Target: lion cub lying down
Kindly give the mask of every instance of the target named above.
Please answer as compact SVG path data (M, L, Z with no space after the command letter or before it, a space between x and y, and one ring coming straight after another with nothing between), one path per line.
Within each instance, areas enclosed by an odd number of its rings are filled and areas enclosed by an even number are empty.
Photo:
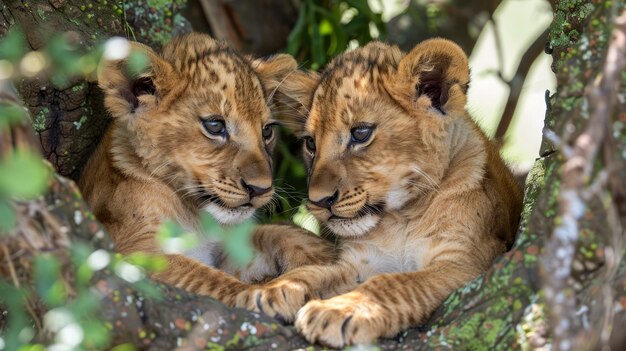
M236 223L251 217L255 210L267 204L273 193L270 155L275 142L272 117L266 101L271 98L271 91L288 74L298 68L295 60L289 55L279 55L266 60L244 57L206 35L192 34L176 39L164 47L161 55L140 44L132 43L131 51L144 53L150 63L141 73L131 73L127 60L105 62L99 75L99 83L105 94L105 105L113 120L101 143L87 164L79 183L86 200L112 237L118 251L124 254L139 252L154 254L162 252L155 235L164 220L174 219L190 232L198 232L200 211L206 211L223 224ZM157 273L154 277L166 283L200 294L210 295L232 306L236 295L251 287L226 272L233 273L248 282L262 280L302 264L327 262L333 258L333 249L323 240L294 226L259 226L251 239L259 254L243 272L236 271L218 243L205 239L199 247L183 254L166 254L167 270Z
M407 55L395 47L376 42L342 55L333 60L321 75L300 73L290 76L281 87L285 95L296 100L310 112L302 126L305 160L309 170L309 209L340 238L340 256L337 264L301 267L286 273L269 285L239 296L238 304L290 321L295 320L296 327L310 341L335 347L373 341L379 337L390 337L405 328L423 323L451 292L483 272L496 256L504 252L513 242L521 211L522 191L492 145L465 111L469 74L467 58L457 45L442 39L433 39L419 44Z

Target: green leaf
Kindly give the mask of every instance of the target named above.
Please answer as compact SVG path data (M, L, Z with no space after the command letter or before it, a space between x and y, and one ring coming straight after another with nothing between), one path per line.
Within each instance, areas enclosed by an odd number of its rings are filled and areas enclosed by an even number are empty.
M67 39L62 36L54 36L49 41L47 45L46 50L53 64L53 68L58 70L55 75L59 80L62 77L66 78L82 73L81 56Z
M162 238L166 238L179 237L185 232L183 228L173 220L169 219L162 224L157 232L157 237Z
M24 55L27 47L25 37L22 31L16 29L12 29L0 42L0 60L7 60L12 62L16 62L21 59Z
M10 126L18 123L24 120L26 116L25 110L18 106L14 104L0 103L0 130L7 130Z
M177 223L171 220L168 220L164 223L163 223L157 232L157 241L164 252L168 254L181 253L194 247L197 245L197 240L196 235L187 232ZM144 268L149 269L145 265Z
M80 323L84 333L83 343L87 348L92 350L97 349L102 349L108 346L109 340L109 334L102 322L95 320L90 320Z
M0 198L0 234L7 233L15 227L16 223L16 219L14 211L10 204L4 199Z
M39 296L41 298L45 301L48 306L59 306L65 301L66 293L61 276L61 265L56 257L48 254L41 254L35 257L35 261L34 272L36 289Z
M240 267L247 265L251 260L253 258L254 254L250 238L255 225L252 221L247 221L228 230L224 238L224 248L228 256L232 258L233 262Z
M326 19L322 19L319 26L319 31L321 35L329 35L333 34L333 27L330 22L330 21Z
M100 307L100 300L96 294L86 292L78 295L73 301L73 302L69 307L70 312L76 320L80 320L91 317L97 312Z
M126 261L131 264L142 268L148 271L161 271L166 268L167 262L165 258L161 255L148 254L140 252L136 252L129 255L125 257Z
M148 280L141 280L133 284L133 288L145 296L152 299L159 301L163 299L163 295L160 289L156 285L152 283Z
M150 62L148 56L144 53L135 51L130 54L127 62L128 66L128 70L131 75L136 75L144 72L148 66Z
M131 344L124 344L116 346L115 347L110 350L112 351L136 351L137 349Z
M221 237L222 231L222 229L218 222L209 214L207 213L202 213L201 216L201 227L203 232L218 238Z
M24 199L28 199L36 197L40 195L47 189L51 174L49 169L40 157L27 150L20 150L18 149L9 154L4 159L0 160L0 194L4 194L13 197Z
M308 31L311 38L311 54L313 59L312 68L316 69L326 63L325 52L323 46L323 39L320 33L316 19L314 11L309 11L308 16Z
M4 350L17 350L24 343L30 340L24 341L20 340L20 334L24 329L29 327L30 319L27 315L24 307L26 302L27 293L24 291L6 283L0 280L0 294L3 305L8 309L8 328L2 331L2 337L5 343L5 347Z
M298 211L293 217L293 223L300 227L319 235L320 231L320 226L318 220L309 212L304 204L299 206Z
M306 13L308 10L307 4L303 3L301 6L296 23L292 30L289 34L287 40L288 40L288 44L286 52L292 55L292 56L296 56L301 46L301 38L305 28L306 22Z

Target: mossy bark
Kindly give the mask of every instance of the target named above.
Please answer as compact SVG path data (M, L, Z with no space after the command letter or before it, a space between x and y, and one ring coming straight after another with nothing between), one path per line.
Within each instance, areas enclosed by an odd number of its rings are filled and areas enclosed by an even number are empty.
M430 349L457 349L488 350L531 349L549 345L552 340L543 296L539 257L545 253L545 245L559 222L558 196L562 178L560 168L566 159L546 140L541 147L541 154L527 180L524 210L517 239L512 250L496 260L486 273L453 293L424 327L408 329L393 339L380 340L378 346L383 349L425 350ZM168 287L163 287L163 298L159 300L144 295L109 272L101 271L93 280L94 287L103 295L103 318L110 323L113 343L131 342L143 348L156 350L187 349L248 349L253 350L311 348L291 327L282 326L267 317L241 310L231 310L209 298L196 296ZM557 76L558 90L547 98L548 108L545 125L559 135L569 135L564 142L577 136L586 124L590 112L585 87L598 76L605 58L614 16L624 10L623 2L565 0L554 2L555 14L548 47L554 59L553 68ZM612 285L614 321L611 342L616 350L625 343L622 333L626 319L626 259L622 260L616 275L608 283L604 275L605 249L610 245L606 202L614 200L593 198L586 203L581 223L574 271L567 294L574 294L580 307L581 333L597 334L598 318L596 301L602 284ZM55 106L57 115L43 119L44 125L39 132L47 157L50 151L63 157L63 143L93 143L105 123L95 111L102 109L99 94L91 84L80 82L73 85L85 84L85 93L70 106L59 103L67 100L60 90L41 93L37 84L30 89L22 87L21 92L35 119L42 110ZM58 176L46 198L39 200L57 220L69 229L68 239L75 241L88 241L97 247L110 249L110 243L82 201L75 186ZM610 159L620 179L626 179L626 131L626 75L622 74L618 103L610 127L615 152L597 161L596 169L602 170ZM94 130L82 141L62 135L62 121L72 124L81 119L66 112L89 105L91 119L84 120L85 131ZM3 30L15 23L38 23L38 11L30 12L22 3L13 7L5 5L1 10L5 20ZM88 152L84 151L72 158L51 158L61 174L72 174ZM113 11L106 10L111 20L99 33L105 35L124 32L124 21ZM47 144L41 132L55 129L55 137ZM35 49L36 36L28 40ZM40 226L42 235L47 235L46 226ZM620 214L622 226L626 223L624 216ZM68 28L69 24L65 23L57 29ZM77 211L83 220L76 222ZM58 0L65 7L71 3ZM59 24L68 20L58 17ZM16 265L29 261L23 258Z
M68 40L85 51L92 49L99 43L112 36L122 36L157 47L170 39L173 35L190 31L190 26L179 13L186 1L148 1L138 2L126 1L32 0L28 1L10 1L0 3L0 38L13 28L20 28L25 34L30 50L39 50L45 48L54 35L66 34ZM33 126L39 137L44 156L52 163L60 174L76 179L81 167L94 149L108 123L107 115L103 106L103 96L96 83L80 78L54 84L48 79L38 77L31 79L24 79L16 84L22 100L33 116Z

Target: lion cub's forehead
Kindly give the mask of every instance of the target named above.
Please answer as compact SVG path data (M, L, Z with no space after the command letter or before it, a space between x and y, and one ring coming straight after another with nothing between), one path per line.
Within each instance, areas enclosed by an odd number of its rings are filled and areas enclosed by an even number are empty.
M384 94L383 82L390 74L394 73L403 54L396 46L392 46L378 42L374 42L339 56L332 61L324 71L319 85L316 90L310 115L307 121L306 129L309 133L324 132L330 129L339 129L350 126L358 116L358 110Z
M232 112L246 119L256 119L269 116L269 110L266 104L263 89L259 79L248 60L223 43L216 41L205 35L188 35L172 42L163 49L163 57L168 61L187 83L187 94L193 98L197 98L200 105L204 102L209 105L220 107L220 111L215 112L227 113Z

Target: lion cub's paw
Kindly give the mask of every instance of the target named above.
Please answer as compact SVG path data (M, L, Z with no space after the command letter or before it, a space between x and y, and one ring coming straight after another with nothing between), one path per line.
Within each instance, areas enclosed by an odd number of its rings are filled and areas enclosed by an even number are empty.
M355 291L326 300L317 300L307 303L297 314L295 325L297 330L311 343L317 343L334 348L340 348L352 344L369 344L384 334L383 309L377 304L372 302L357 291Z
M308 302L311 298L316 297L310 291L307 285L297 281L279 281L271 282L265 285L252 287L244 291L237 296L236 303L236 307L246 308L246 309L267 314L284 324L292 323L298 310Z

